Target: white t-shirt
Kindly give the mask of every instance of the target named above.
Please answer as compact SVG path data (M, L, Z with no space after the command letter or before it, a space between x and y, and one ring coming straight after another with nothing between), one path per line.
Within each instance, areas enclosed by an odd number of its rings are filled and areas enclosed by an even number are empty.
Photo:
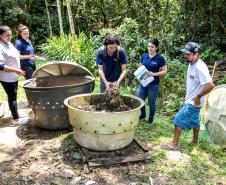
M209 71L206 64L200 59L194 64L189 64L187 72L186 83L186 92L185 103L189 103L193 105L194 105L194 101L192 99L197 95L204 85L212 81L212 79L209 73ZM202 106L206 98L203 95L200 100Z
M0 42L0 64L4 64L8 66L13 67L20 68L20 55L18 51L13 45L12 43L6 44L1 41ZM7 82L14 82L18 80L18 74L14 72L6 72L0 71L0 81Z

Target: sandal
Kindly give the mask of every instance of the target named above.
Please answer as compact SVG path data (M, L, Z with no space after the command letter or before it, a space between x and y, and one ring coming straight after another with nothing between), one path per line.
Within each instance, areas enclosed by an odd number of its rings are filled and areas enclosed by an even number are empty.
M176 146L171 143L164 143L166 144L163 144L162 143L161 148L168 150L179 150L178 146Z
M199 141L198 140L196 141L197 140L192 140L191 143L192 145L199 146Z

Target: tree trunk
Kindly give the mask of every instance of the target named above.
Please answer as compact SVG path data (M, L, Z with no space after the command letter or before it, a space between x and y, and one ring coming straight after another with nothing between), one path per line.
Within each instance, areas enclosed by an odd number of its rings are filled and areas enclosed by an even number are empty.
M71 8L71 0L67 0L66 2L67 6L67 9L69 21L71 33L73 39L75 39L75 31L73 18Z
M104 27L108 28L109 27L109 23L107 17L107 16L104 9L105 9L104 5L104 1L102 0L101 0L101 4L100 9L101 7L101 13L103 17L103 19Z
M57 7L59 20L60 32L60 34L63 34L63 26L62 21L61 8L61 4L60 0L57 0Z
M52 29L51 22L50 15L48 7L48 3L47 0L45 0L46 10L48 19L49 29L49 33L51 37L52 35Z

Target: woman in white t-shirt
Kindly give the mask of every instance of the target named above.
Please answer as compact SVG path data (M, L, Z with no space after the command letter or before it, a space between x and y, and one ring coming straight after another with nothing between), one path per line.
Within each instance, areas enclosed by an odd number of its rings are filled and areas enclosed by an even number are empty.
M14 122L15 123L23 124L25 121L25 119L19 119L19 116L17 106L17 99L18 79L19 75L24 75L23 71L17 70L21 72L7 72L3 70L1 71L0 72L0 81L8 97L8 102L10 111L11 111ZM12 33L9 27L7 26L0 26L0 64L14 68L20 68L20 55L18 51L13 45L11 42L12 37Z

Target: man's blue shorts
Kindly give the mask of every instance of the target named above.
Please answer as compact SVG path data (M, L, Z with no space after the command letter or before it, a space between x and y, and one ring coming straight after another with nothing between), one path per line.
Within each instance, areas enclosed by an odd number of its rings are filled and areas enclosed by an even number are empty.
M201 107L196 107L191 104L184 104L182 108L178 111L173 121L174 125L183 129L188 128L195 128L200 127L200 120L199 115Z

